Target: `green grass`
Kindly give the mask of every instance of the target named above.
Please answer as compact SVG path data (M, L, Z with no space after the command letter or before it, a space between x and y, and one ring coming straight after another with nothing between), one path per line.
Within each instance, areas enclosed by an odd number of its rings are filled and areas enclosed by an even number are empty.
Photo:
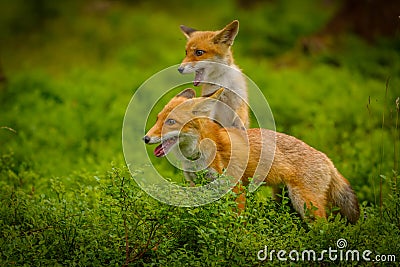
M0 65L8 81L0 85L0 266L92 265L173 266L258 266L257 252L267 246L276 250L333 249L338 238L345 238L350 249L371 250L374 254L396 254L399 262L400 207L398 183L400 142L399 109L395 101L400 95L400 43L398 38L380 38L372 45L350 34L343 34L335 45L317 53L306 54L300 49L299 39L313 34L323 27L337 7L314 2L274 1L243 8L236 1L205 1L183 4L175 0L163 6L152 1L90 2L71 1L65 3L50 1L33 1L28 4L22 1L0 1ZM283 205L272 201L268 190L261 189L249 196L247 208L242 216L236 217L233 193L209 205L192 208L177 208L157 202L139 188L124 167L121 136L125 110L135 90L156 72L183 60L185 40L179 29L180 23L200 29L218 29L234 19L240 19L240 31L234 45L235 61L263 92L273 112L277 130L293 135L327 154L352 185L362 205L362 217L356 225L348 225L338 217L312 223L303 222L290 208L290 202L285 197ZM181 175L163 159L151 158L160 170L171 176ZM284 264L266 261L265 265ZM155 117L149 119L148 128ZM334 264L345 266L337 260Z

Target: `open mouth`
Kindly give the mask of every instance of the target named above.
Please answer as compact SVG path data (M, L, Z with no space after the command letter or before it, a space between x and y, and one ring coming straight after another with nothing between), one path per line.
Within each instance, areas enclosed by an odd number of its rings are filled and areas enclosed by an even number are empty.
M156 147L154 151L154 155L157 157L162 157L166 155L167 155L170 150L176 143L179 137L175 136L162 141L162 143Z
M203 68L201 69L200 69L196 71L195 72L195 77L193 83L194 86L199 86L199 85L204 79L204 68Z

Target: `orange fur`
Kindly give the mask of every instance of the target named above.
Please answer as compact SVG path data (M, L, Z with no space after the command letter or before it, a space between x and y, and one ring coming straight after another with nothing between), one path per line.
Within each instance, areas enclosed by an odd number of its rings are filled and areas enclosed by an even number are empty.
M220 100L230 107L233 111L228 111L222 107L218 108L211 116L223 125L228 127L233 126L237 128L245 127L249 127L249 114L247 102L248 98L247 87L245 78L240 69L235 65L232 53L231 47L239 29L239 22L235 20L219 31L198 31L182 25L181 29L183 33L187 38L186 50L186 56L183 60L178 70L182 73L196 73L194 86L202 85L201 95L206 96L211 94L222 87L226 89L221 96Z
M208 169L218 173L224 172L230 176L240 178L243 185L249 184L249 178L262 180L268 185L286 184L289 196L295 210L303 217L305 216L304 204L315 217L326 217L326 206L338 206L342 215L346 217L353 223L359 219L359 208L357 199L349 183L337 170L329 158L323 153L311 147L295 137L265 129L256 128L245 130L234 128L225 128L205 117L210 111L220 96L223 89L218 90L213 96L195 98L193 90L187 89L171 100L158 115L157 122L146 135L145 139L157 141L174 133L179 136L179 147L185 156L191 156L190 152L197 153L202 149L201 153L205 155L204 159L205 163L209 159ZM200 143L206 139L212 140L216 146L216 150L214 158L207 154L213 148L209 147L201 147ZM235 193L240 194L237 200L239 209L244 209L245 197L240 188L234 188ZM164 123L172 118L175 122L172 126ZM275 141L276 146L271 145Z

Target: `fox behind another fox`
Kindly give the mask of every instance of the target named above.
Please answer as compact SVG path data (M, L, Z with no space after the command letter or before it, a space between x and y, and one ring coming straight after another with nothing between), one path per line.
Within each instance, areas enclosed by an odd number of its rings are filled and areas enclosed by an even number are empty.
M264 180L267 185L285 184L288 189L290 199L296 211L303 217L305 216L304 206L310 209L313 214L318 217L326 217L326 207L336 206L340 208L340 213L353 223L359 219L359 207L357 199L348 181L340 174L331 161L325 154L309 146L295 137L265 129L253 129L243 130L236 128L224 128L214 121L207 118L224 89L220 89L210 97L201 97L195 98L195 92L191 89L186 89L171 100L158 115L155 125L149 130L144 139L147 144L162 143L156 147L154 152L157 157L161 157L172 151L176 152L178 148L186 158L205 162L210 173L220 173L224 172L229 176L241 178L245 185L250 177ZM201 142L210 138L217 148L201 146ZM270 145L275 139L276 147ZM316 210L311 208L316 206Z
M201 95L206 96L212 94L221 87L226 88L220 97L220 101L226 104L229 108L221 104L216 107L211 116L223 125L227 127L239 127L243 124L246 129L249 125L248 97L246 80L240 69L235 64L232 54L231 47L238 32L239 28L239 22L235 20L219 31L199 31L182 25L181 30L187 39L186 50L186 56L178 69L181 74L191 73L195 73L194 84L196 86L202 85L202 90Z

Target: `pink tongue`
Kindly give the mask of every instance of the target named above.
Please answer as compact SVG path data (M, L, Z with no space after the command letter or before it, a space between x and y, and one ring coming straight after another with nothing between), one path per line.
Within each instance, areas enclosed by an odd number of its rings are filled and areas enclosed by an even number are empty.
M195 77L193 83L194 86L199 86L200 83L203 78L202 75L203 77L203 71L196 71L195 73Z
M160 157L165 156L165 152L163 147L161 143L160 145L156 147L154 151L154 155L157 157Z

